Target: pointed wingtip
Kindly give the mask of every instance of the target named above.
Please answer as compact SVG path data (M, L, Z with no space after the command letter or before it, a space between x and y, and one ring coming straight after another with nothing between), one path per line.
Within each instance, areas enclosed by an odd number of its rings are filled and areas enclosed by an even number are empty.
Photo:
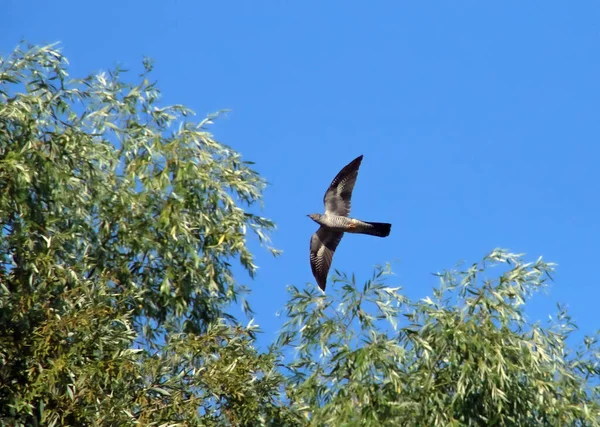
M360 165L363 159L363 155L361 153L361 155L357 157L348 164L348 166L353 165Z
M326 277L325 280L319 280L317 277L317 284L319 289L324 293L325 293L326 286L327 282Z

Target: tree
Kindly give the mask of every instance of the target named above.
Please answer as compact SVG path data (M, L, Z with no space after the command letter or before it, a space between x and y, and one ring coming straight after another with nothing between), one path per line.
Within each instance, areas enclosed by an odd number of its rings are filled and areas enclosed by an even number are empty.
M291 289L291 299L287 306L288 320L279 339L279 348L291 346L297 349L297 356L288 363L290 399L295 409L304 414L311 425L413 426L517 426L600 425L600 352L596 337L586 337L583 344L575 351L570 350L567 341L575 325L562 307L555 321L546 327L527 322L523 313L524 303L533 292L545 285L554 266L539 259L532 263L524 262L521 255L496 250L482 260L464 271L449 271L439 274L440 286L434 290L434 297L415 302L407 300L397 287L388 287L385 283L389 268L378 268L373 277L359 291L355 279L342 275L336 294L326 296L314 290Z
M240 263L251 276L256 268L246 242L251 231L266 245L274 224L254 212L265 182L234 149L216 141L206 130L212 117L197 123L188 119L192 112L182 106L158 107L159 91L150 80L152 64L147 60L137 83L129 83L124 69L69 80L66 59L52 46L22 46L0 61L0 419L6 425L112 425L293 426L600 425L598 337L586 337L578 348L568 345L574 325L562 308L556 321L546 326L527 322L522 311L529 295L544 285L554 266L541 260L528 264L521 256L497 250L469 269L439 273L440 284L432 298L412 302L402 295L400 287L387 286L389 267L377 268L371 280L359 287L354 277L338 273L326 296L313 285L301 290L291 286L285 324L278 339L266 352L256 349L257 325L244 325L229 312L233 302L252 312L242 298L249 290L239 285L232 273L232 263Z
M181 106L157 107L159 92L150 80L151 62L144 61L145 70L136 84L125 82L123 69L69 81L66 60L53 46L28 47L3 58L0 64L0 284L0 417L4 422L58 425L125 425L185 421L186 425L253 425L260 420L283 418L286 407L278 404L281 375L274 370L274 356L260 353L253 346L256 327L240 325L225 309L246 292L232 277L231 262L239 262L251 276L256 268L245 242L250 229L265 243L274 224L250 210L260 199L264 181L237 152L215 140L206 130L211 118L198 123L186 121L191 111Z

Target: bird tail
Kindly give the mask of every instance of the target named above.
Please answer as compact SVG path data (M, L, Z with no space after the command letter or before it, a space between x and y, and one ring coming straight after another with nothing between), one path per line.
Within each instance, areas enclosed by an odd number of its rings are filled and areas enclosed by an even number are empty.
M392 224L388 223L370 222L365 222L368 226L364 230L360 230L365 234L381 237L387 237L390 233Z

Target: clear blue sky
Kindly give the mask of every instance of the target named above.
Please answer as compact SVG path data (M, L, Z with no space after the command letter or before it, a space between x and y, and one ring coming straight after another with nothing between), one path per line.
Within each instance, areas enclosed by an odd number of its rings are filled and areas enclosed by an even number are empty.
M424 298L436 282L430 273L452 267L458 260L476 261L496 246L527 253L531 260L540 255L560 265L547 295L537 296L528 312L533 321L555 313L554 301L565 302L585 333L598 330L600 211L600 3L596 1L492 2L313 2L102 1L3 1L0 51L6 55L23 38L34 44L59 41L71 64L71 74L78 77L120 64L139 70L143 55L156 59L156 74L165 104L182 103L197 111L199 121L207 113L226 108L234 110L211 129L218 139L240 151L269 182L263 214L279 224L273 243L285 253L275 260L266 251L256 250L260 271L254 283L242 274L239 280L251 286L257 318L269 342L280 322L274 315L287 301L286 284L304 285L313 280L308 261L308 242L317 225L304 215L322 210L322 193L340 168L361 153L365 155L353 197L353 217L394 223L391 236L385 239L366 236L346 236L335 255L333 267L356 274L360 283L370 276L374 264L396 259L394 283L402 285L408 297Z

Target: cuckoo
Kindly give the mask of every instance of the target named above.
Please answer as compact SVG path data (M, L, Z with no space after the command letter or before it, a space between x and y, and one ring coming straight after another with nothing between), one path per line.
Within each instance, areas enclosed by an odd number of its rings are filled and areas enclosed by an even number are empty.
M321 226L312 236L310 243L310 264L314 276L320 289L325 292L327 276L332 262L333 255L342 238L345 233L366 234L381 237L389 236L391 229L391 223L368 222L348 217L350 212L352 192L357 178L359 168L363 158L362 154L344 167L336 176L325 193L323 201L325 208L324 214L310 214L309 217Z

